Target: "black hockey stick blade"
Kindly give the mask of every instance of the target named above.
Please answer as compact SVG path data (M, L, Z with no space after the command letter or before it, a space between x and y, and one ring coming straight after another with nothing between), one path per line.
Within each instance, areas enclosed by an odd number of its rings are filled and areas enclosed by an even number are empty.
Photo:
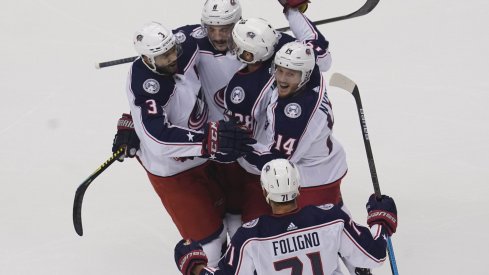
M345 20L365 15L369 13L376 7L380 0L367 0L362 7L361 7L356 11L346 15L327 19L322 20L314 21L313 22L316 26L333 22ZM125 58L104 62L98 63L95 64L95 68L98 69L132 62L138 58L138 56L131 57ZM289 26L285 27L279 28L276 30L282 32L290 30Z
M125 150L124 147L121 147L108 159L83 182L80 185L77 189L75 193L73 208L73 222L76 233L80 236L83 236L83 231L81 214L84 195L87 189L92 182L96 178L107 168L113 163L121 156L122 156Z
M337 17L314 21L313 22L316 26L319 25L345 20L365 15L369 13L376 7L380 0L367 0L364 4L364 5L354 12L351 13L346 15ZM290 27L285 27L277 29L279 31L286 31L290 29Z
M99 69L112 66L128 63L130 63L134 61L138 58L138 56L134 56L132 57L124 58L110 61L98 63L95 64L95 68L98 69Z

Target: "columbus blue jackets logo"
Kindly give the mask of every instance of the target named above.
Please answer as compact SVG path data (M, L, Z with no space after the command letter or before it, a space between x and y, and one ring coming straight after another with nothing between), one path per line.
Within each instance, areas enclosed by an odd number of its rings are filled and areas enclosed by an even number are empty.
M147 92L151 94L156 94L160 89L160 84L154 79L147 79L143 84L143 89Z
M208 108L202 88L199 92L198 96L193 109L190 115L188 123L188 128L196 130L200 130L206 122L208 118Z
M334 205L330 203L329 204L325 204L317 206L319 208L324 210L328 210L332 209Z
M287 104L284 110L286 116L292 118L298 118L301 114L301 108L299 104L295 103L291 103Z
M245 93L243 89L244 88L242 88L238 86L233 89L230 95L230 99L234 104L238 104L242 102L243 101L245 97Z
M205 29L204 29L201 27L194 29L191 33L190 35L195 38L198 39L199 39L203 38L207 36Z
M257 222L258 224L259 218L258 218L256 219L255 219L242 225L242 227L247 228L251 228L255 226L256 226Z
M177 43L181 44L182 43L186 40L186 37L184 33L182 32L178 32L175 34L175 38L177 42Z

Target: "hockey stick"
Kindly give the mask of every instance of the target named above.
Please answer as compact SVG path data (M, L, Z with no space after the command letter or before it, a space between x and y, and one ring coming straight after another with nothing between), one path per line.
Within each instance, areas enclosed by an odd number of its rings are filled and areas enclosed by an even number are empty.
M332 18L315 21L313 22L315 26L333 22L340 21L362 16L367 14L369 13L376 7L380 0L367 0L364 5L354 12L351 13L346 15ZM290 27L284 27L277 29L277 30L282 32L290 29Z
M126 148L121 147L108 159L96 170L82 183L80 185L77 189L75 195L73 209L73 221L75 230L78 235L81 236L83 235L83 231L81 215L82 206L84 194L91 183L97 177L121 156L122 156Z
M369 138L366 122L359 91L358 87L355 82L343 75L339 73L334 73L330 80L330 85L336 87L340 88L347 91L352 94L355 100L357 108L358 115L360 120L361 127L363 135L363 139L366 151L372 181L374 188L375 195L379 198L381 197L381 193L376 170L372 151ZM388 251L391 269L393 275L398 275L398 271L393 248L392 243L390 237L387 237L387 249Z
M316 26L333 22L345 20L365 15L369 13L376 7L380 0L367 0L364 5L354 12L346 15L327 19L315 21L312 23ZM98 69L132 62L138 58L138 56L131 57L104 62L98 63L95 64L95 68ZM290 27L283 27L276 30L282 32L290 30Z

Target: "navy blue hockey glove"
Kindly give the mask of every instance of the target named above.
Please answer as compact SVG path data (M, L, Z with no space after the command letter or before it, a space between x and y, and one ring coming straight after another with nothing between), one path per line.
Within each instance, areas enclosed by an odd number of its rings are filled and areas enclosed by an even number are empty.
M180 270L182 274L187 275L192 275L192 269L198 265L202 265L206 266L208 261L207 257L203 250L202 246L199 243L188 240L180 240L175 247L174 255L176 264L178 269Z
M131 115L124 113L118 121L117 126L117 132L115 136L113 141L112 152L116 152L119 148L124 147L125 149L125 154L121 156L118 160L122 162L126 156L131 158L135 156L140 147L140 141L135 131L134 126Z
M367 211L368 212L367 223L370 227L376 224L382 225L386 229L389 236L396 232L397 225L398 221L397 216L397 209L394 200L390 197L383 194L379 200L374 193L372 194L369 199L366 205Z
M223 154L236 159L254 150L251 145L257 143L251 136L251 132L244 126L237 124L236 120L233 119L228 121L221 120L216 122L209 122L205 125L204 132L204 138L202 144L202 155L205 157L214 158L217 153Z
M279 2L284 8L283 12L285 13L286 12L288 8L294 8L298 9L301 13L303 13L307 10L308 6L309 0L278 0Z

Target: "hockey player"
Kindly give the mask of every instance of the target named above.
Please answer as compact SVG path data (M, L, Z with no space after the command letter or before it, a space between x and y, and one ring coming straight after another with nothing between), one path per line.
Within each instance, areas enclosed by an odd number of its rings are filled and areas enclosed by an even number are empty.
M132 64L127 83L127 94L134 123L129 120L128 116L123 116L118 122L118 133L114 141L115 147L122 143L119 138L123 139L134 128L140 140L140 149L137 153L138 159L147 172L149 179L179 231L182 237L198 240L209 254L210 263L216 263L221 255L221 247L227 235L223 231L222 217L223 213L223 197L215 181L209 178L207 158L215 158L225 154L237 157L252 149L248 144L253 143L248 132L238 127L231 121L207 122L207 102L201 98L202 93L197 66L199 62L199 49L196 41L182 30L169 31L158 23L152 22L145 25L135 33L133 42L136 50L141 56ZM195 157L181 161L182 157Z
M266 125L266 109L270 102L271 92L275 86L275 80L272 71L272 64L275 51L288 42L294 41L296 39L284 33L278 33L266 20L259 18L251 18L238 21L232 32L233 48L238 58L247 65L234 75L226 88L225 95L225 103L228 115L237 118L252 131L254 136L264 136ZM288 9L286 14L292 30L297 35L297 39L314 46L315 53L318 62L323 70L328 70L332 61L328 51L329 42L319 32L315 26L301 13L295 9ZM246 222L258 217L271 211L269 205L263 200L259 183L259 170L248 169L249 164L245 161L240 160L240 164L249 171L241 170L238 178L244 182L243 198L244 202L242 220ZM263 143L268 144L268 141Z
M236 51L229 51L228 46L232 46L231 37L231 25L236 28L236 24L241 15L241 9L238 1L232 0L208 0L204 5L201 20L204 32L197 28L192 32L195 38L204 33L208 36L198 39L201 56L201 81L206 98L209 103L209 120L218 120L223 118L224 104L224 91L226 86L236 72L243 66L253 66L242 63L242 59L236 56ZM211 174L221 186L226 198L226 214L224 222L231 237L243 221L247 221L269 211L269 206L265 202L255 203L257 195L252 191L259 193L259 182L257 177L247 172L236 162L224 163L212 162L210 168ZM295 8L307 7L307 0L296 0L288 1L282 0L281 3L286 10L285 14L294 34L301 40L312 40L321 38L304 15ZM330 58L325 49L321 54L324 66L329 66ZM254 182L254 187L248 183ZM258 193L258 199L262 198Z
M301 197L298 202L301 207L308 205L319 205L327 203L339 204L341 201L340 183L347 170L346 157L343 147L332 135L332 129L334 120L331 105L326 90L326 84L316 63L316 59L313 49L308 45L298 42L291 42L284 45L276 54L274 60L274 74L276 83L271 87L271 98L267 105L266 116L256 123L262 127L255 136L259 144L264 146L255 146L255 154L249 154L240 162L248 171L258 174L265 163L276 158L285 158L296 164L304 176Z
M200 64L198 66L203 93L209 109L209 121L216 121L224 118L223 97L223 92L225 87L233 75L238 71L242 64L228 49L229 39L232 30L236 22L241 19L242 13L240 2L237 0L207 0L204 5L201 15L201 25L193 25L188 27L192 29L191 34L195 39L199 45ZM231 237L241 225L242 193L240 183L233 180L236 176L235 170L241 169L237 163L233 163L234 159L228 159L225 164L221 158L221 162L214 161L209 164L208 171L210 176L220 185L221 189L224 194L225 214L223 221L227 232Z
M202 86L199 96L200 108L206 106L204 115L208 121L217 121L223 119L223 89L242 64L235 56L228 51L228 42L233 26L243 16L239 0L207 0L204 4L201 15L201 24L188 25L179 28L175 35L179 40L191 39L195 41L199 47L197 57L199 61L194 68ZM225 214L224 219L225 231L232 235L241 225L241 193L238 185L234 186L229 179L234 177L234 170L241 167L237 164L220 163L216 161L232 162L236 157L218 158L208 164L206 170L208 175L219 184L224 196ZM126 138L120 137L119 142L113 146L113 152L123 145L127 145L132 149L132 153L126 156L134 156L139 144L136 133L125 131ZM180 162L186 162L188 158L179 157ZM125 118L130 120L130 115Z
M227 50L230 29L241 16L241 8L239 2L234 0L207 0L202 11L201 25L192 25L183 27L177 34L180 39L185 39L185 33L190 33L190 36L196 40L199 46L199 60L197 67L202 85L201 101L205 101L208 106L208 121L215 121L223 118L224 88L239 67L243 65L238 59ZM242 206L244 197L258 197L254 194L246 191L243 197L243 189L244 183L253 182L255 191L259 193L258 177L248 173L235 163L223 164L214 162L209 165L208 170L210 174L221 186L225 194L226 214L225 221L230 237L241 224L241 219L239 215L243 209L247 209L244 219L246 221L258 216L269 211L269 207L263 202L257 204L249 200L246 205ZM303 40L324 39L304 16L293 7L307 7L307 1L293 0L290 4L282 3L287 10L286 16L290 23L293 32L298 34ZM330 57L326 49L320 55L324 67L329 67ZM121 138L120 140L125 142L114 145L113 151L117 150L120 145L127 144L137 149L137 136L132 139L136 140L133 145ZM179 158L184 162L188 158ZM238 177L240 181L232 180ZM323 44L327 47L327 41ZM128 132L127 135L134 135Z
M331 204L316 206L309 206L302 208L298 207L300 172L289 160L277 159L266 164L261 173L261 181L263 193L274 214L263 216L243 225L233 237L225 255L220 261L217 269L206 267L207 260L204 252L197 242L182 240L175 246L175 259L178 269L185 275L197 275L282 274L333 274L337 267L339 254L352 265L368 268L378 267L386 260L386 234L390 236L397 230L397 210L393 199L384 195L379 199L371 195L366 206L368 213L367 223L370 229L356 223L338 206Z

